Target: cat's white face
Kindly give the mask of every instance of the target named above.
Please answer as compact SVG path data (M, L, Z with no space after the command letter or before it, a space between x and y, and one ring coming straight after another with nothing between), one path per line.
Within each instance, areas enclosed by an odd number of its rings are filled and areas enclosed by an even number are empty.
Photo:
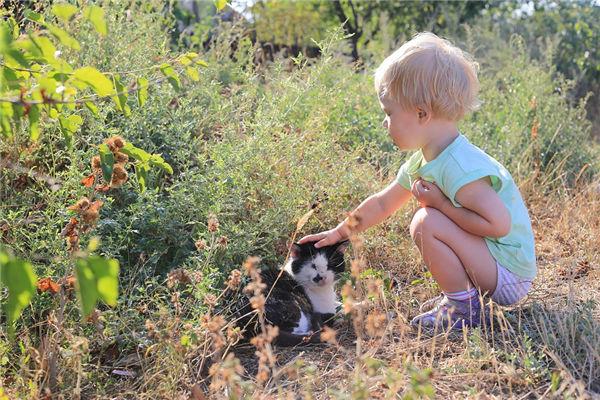
M306 288L313 288L315 289L329 287L333 285L336 278L336 273L340 273L344 271L344 251L347 246L347 242L318 249L314 248L314 244L310 243L302 245L293 245L290 260L285 268L299 284Z
M335 279L335 275L333 271L328 268L328 261L327 256L323 253L317 253L316 255L307 260L302 263L298 272L293 275L295 280L305 287L321 287L333 285Z

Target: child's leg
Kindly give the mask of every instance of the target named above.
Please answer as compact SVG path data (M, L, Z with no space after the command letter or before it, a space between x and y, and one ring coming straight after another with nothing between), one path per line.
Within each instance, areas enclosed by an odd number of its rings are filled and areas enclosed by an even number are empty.
M497 276L496 262L490 253L483 238L465 231L437 209L426 207L419 209L411 221L410 233L433 277L445 293L466 291L475 287L483 294L487 293L492 294L496 286Z
M496 262L491 255L483 238L469 233L462 229L437 209L427 207L419 210L413 218L410 228L411 235L432 275L442 289L444 296L431 311L425 312L417 316L411 321L411 325L420 325L425 328L431 328L441 325L445 328L459 329L463 326L478 326L481 321L481 306L479 300L479 293L493 293L496 286L497 274Z

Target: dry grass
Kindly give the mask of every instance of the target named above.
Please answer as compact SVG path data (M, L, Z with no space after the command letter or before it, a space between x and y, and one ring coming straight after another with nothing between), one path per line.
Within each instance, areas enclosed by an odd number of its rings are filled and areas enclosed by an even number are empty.
M277 362L269 379L254 387L257 370L253 348L239 345L234 351L245 368L243 378L251 383L248 395L265 398L415 398L431 396L438 398L589 398L600 392L600 327L597 308L585 305L585 301L597 301L600 285L600 250L600 193L596 183L587 187L548 196L529 194L529 205L536 235L540 271L530 296L517 307L495 311L496 316L491 326L462 333L441 333L433 336L414 331L406 323L417 311L416 297L423 298L435 295L436 290L433 284L410 284L419 271L406 267L415 260L409 258L403 262L395 262L382 250L379 255L364 250L363 269L369 264L384 267L398 278L392 291L368 294L370 278L361 279L354 294L355 300L367 300L369 310L355 311L338 324L336 345L314 345L290 349L276 348ZM382 328L372 329L373 319L366 319L367 315L389 315ZM405 254L415 253L410 244L403 240L399 251ZM226 397L228 392L212 393Z
M97 398L171 398L182 399L255 398L274 399L278 398L403 399L421 398L460 399L592 398L600 393L600 326L598 310L594 305L600 290L600 188L597 183L582 188L566 190L549 195L528 191L527 196L535 233L539 270L532 292L522 304L514 308L496 309L492 325L469 331L428 335L410 328L407 321L417 313L420 301L438 294L431 278L423 278L424 268L404 229L413 211L409 209L371 231L363 238L354 238L351 275L356 284L343 287L347 314L337 321L335 338L329 337L327 344L282 348L270 346L273 332L265 329L259 339L250 344L235 343L238 336L218 314L215 298L202 299L210 309L197 326L186 321L185 310L193 299L179 294L181 285L194 281L180 269L170 277L168 288L172 308L161 310L146 324L144 333L132 331L127 339L138 344L123 353L113 344L87 350L88 343L102 342L98 337L83 338L55 332L52 340L79 341L79 353L54 355L54 362L31 344L30 352L38 357L22 368L23 376L34 377L40 388L30 392L34 397L43 395L48 372L53 369L58 385L52 393L58 398ZM1 381L8 394L23 397L23 390L10 392L19 382L15 376ZM115 376L114 369L131 375ZM252 265L245 268L252 275Z

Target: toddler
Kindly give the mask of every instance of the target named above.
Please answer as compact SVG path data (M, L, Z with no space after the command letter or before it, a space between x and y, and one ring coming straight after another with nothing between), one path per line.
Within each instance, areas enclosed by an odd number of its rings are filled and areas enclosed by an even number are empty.
M442 290L441 295L422 304L420 312L410 323L415 326L453 328L472 327L481 324L481 306L479 296L490 296L495 303L505 306L516 303L527 294L537 271L534 250L534 239L528 211L513 178L501 164L474 145L456 129L458 121L478 106L477 63L467 54L448 41L428 32L418 34L383 61L375 73L375 88L385 117L383 124L394 144L401 150L415 150L401 167L395 180L387 187L363 201L353 212L359 219L355 231L360 232L386 219L414 196L421 207L415 214L410 225L410 234L431 274ZM350 230L347 218L333 229L303 237L299 243L315 242L316 247L331 245L349 237Z

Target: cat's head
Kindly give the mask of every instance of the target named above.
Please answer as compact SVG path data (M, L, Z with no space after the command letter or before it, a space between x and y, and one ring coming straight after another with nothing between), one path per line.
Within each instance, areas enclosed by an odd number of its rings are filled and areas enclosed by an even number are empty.
M287 269L292 275L295 280L303 286L316 288L332 285L338 274L344 272L345 268L344 253L350 243L347 240L336 244L319 248L314 247L315 242L300 244L294 243L291 248L290 259Z

